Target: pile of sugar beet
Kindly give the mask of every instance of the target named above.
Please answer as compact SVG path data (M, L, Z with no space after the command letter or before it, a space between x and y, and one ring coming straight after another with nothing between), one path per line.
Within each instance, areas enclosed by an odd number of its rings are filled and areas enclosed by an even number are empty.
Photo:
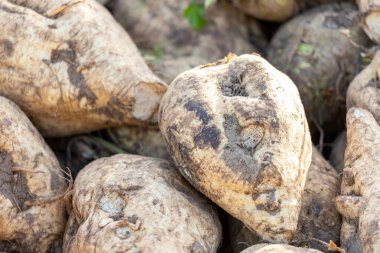
M181 0L0 0L0 252L118 252L141 253L153 252L224 253L312 253L323 252L356 253L380 253L380 0L229 0L205 1ZM184 16L184 11L191 5L196 6L204 27L194 30Z

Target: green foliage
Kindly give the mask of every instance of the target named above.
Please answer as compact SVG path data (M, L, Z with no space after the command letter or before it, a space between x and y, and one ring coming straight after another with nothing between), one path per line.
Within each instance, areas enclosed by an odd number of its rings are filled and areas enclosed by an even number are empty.
M207 20L205 16L205 7L206 3L205 1L205 5L200 4L196 2L192 2L185 10L184 8L183 14L184 18L188 21L192 28L196 30L201 30L207 24ZM211 1L206 1L209 2Z
M142 55L145 61L149 64L156 65L154 64L159 64L162 56L162 48L159 46L155 46L153 50L147 51L142 51Z
M301 53L308 54L312 53L313 49L313 46L308 44L302 43L300 43L298 47L298 51Z
M155 56L159 59L162 57L162 48L159 46L155 46L153 51Z
M362 56L361 59L363 65L365 66L371 63L372 59L370 56Z

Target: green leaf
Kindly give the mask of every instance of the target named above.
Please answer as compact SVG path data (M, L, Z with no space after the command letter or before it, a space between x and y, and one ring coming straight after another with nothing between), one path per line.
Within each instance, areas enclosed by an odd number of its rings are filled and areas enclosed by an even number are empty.
M207 23L207 21L205 17L205 9L204 5L197 3L192 2L185 10L184 8L183 15L184 17L189 23L193 29L198 30L202 29Z
M313 51L313 46L308 44L302 43L300 43L298 47L298 51L301 53L309 54L310 53Z
M163 50L161 46L157 45L151 50L141 50L141 53L145 61L149 64L150 64L154 65L159 64L163 54Z
M204 5L206 10L208 7L216 2L216 0L204 0Z
M154 54L157 59L160 59L162 56L162 47L158 46L155 46L153 50Z
M362 57L362 63L367 65L371 63L372 60L371 57L367 56L363 56L365 57Z

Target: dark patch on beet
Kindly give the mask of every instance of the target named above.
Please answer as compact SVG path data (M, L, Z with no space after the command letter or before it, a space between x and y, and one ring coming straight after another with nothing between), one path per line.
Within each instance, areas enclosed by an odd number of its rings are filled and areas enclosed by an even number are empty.
M201 130L195 137L194 135L194 142L198 147L203 148L204 148L209 145L215 150L219 148L220 142L220 131L217 127L213 125L214 126L204 126Z
M196 113L196 116L202 120L203 124L208 124L209 121L212 120L212 115L211 117L205 109L204 106L201 102L195 101L190 101L185 104L185 108L189 111L192 111Z

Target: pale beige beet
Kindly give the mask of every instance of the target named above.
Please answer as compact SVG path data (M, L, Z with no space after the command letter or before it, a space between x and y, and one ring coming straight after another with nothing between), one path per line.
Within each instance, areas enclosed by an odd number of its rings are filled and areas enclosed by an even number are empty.
M286 20L300 11L314 7L323 4L336 1L334 0L273 0L233 0L236 7L246 14L256 18L268 21L281 22Z
M159 114L159 126L171 156L183 175L200 191L233 216L242 221L266 240L288 243L296 229L301 206L301 197L312 154L310 135L303 108L296 87L288 77L277 70L261 57L256 55L243 55L236 57L228 57L228 61L223 60L205 67L200 67L184 72L173 81L162 101Z
M347 109L353 107L357 107L365 109L371 112L375 119L380 123L380 63L380 50L375 55L370 64L355 77L350 84L347 93Z
M59 243L62 237L66 221L65 208L63 197L66 189L66 183L58 162L55 156L26 116L14 103L5 98L0 97L0 170L0 252L48 252L54 243Z
M347 112L347 147L345 153L345 163L341 188L341 196L337 197L336 204L338 210L343 216L343 223L341 231L341 243L348 253L355 253L359 252L370 253L380 252L380 231L379 218L380 208L379 204L380 194L380 171L379 167L380 157L380 128L374 117L369 111L354 107Z
M129 36L112 17L105 8L95 1L66 0L62 1L16 0L7 1L0 0L0 44L4 50L0 56L0 94L13 100L23 109L44 136L60 136L86 132L108 127L126 124L140 124L144 125L156 122L158 106L166 87L149 69Z
M251 247L241 252L242 253L322 253L321 251L313 249L301 248L283 244L259 244Z
M330 239L335 242L339 242L341 225L341 218L335 207L335 198L340 194L340 179L337 173L334 169L322 156L316 148L313 148L313 152L312 161L308 173L302 199L302 206L298 224L298 229L292 241L298 245L304 245L321 250L326 250L326 246L319 243L310 238L314 238L328 243ZM254 232L249 230L244 224L234 219L229 219L231 229L230 238L232 245L233 252L238 253L250 246L259 243L260 239Z
M372 40L377 43L380 43L380 0L356 0L359 9L363 16L362 17L361 25L366 33L371 39Z
M216 213L210 203L187 183L170 163L164 160L132 155L116 155L111 157L99 159L86 166L79 174L75 182L73 192L73 207L66 230L64 240L64 251L81 253L92 252L163 252L216 252L221 239L221 227Z
M297 0L286 0L282 1L274 0L234 0L235 6L245 13L259 19L270 21L274 21L279 22L284 21L290 17L298 11Z

